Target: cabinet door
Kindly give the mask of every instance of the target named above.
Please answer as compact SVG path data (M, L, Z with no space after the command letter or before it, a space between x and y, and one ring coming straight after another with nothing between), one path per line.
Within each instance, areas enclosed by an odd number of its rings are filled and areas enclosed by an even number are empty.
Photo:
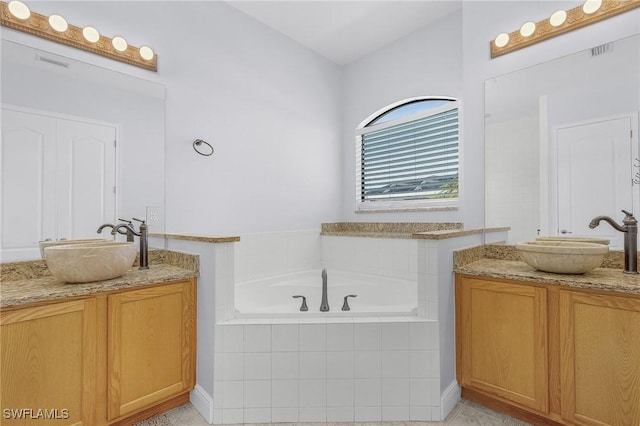
M547 309L546 300L546 289L527 285L523 285L458 276L456 287L459 378L462 386L475 389L536 410L542 413L548 413Z
M195 281L186 281L173 284L126 292L110 296L108 302L108 355L109 359L108 380L108 416L110 420L134 412L192 389L195 383Z
M96 371L96 299L60 303L38 307L2 312L0 316L1 332L1 380L0 403L2 410L1 425L95 425Z
M569 421L583 425L640 425L640 299L564 291L560 294L561 386L562 416Z

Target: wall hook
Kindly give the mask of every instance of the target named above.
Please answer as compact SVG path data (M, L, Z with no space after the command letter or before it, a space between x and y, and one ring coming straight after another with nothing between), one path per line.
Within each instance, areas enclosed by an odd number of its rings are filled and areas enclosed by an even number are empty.
M199 154L203 156L211 156L214 152L214 148L207 142L201 139L195 139L192 145L195 151ZM202 145L206 145L206 147L202 147Z

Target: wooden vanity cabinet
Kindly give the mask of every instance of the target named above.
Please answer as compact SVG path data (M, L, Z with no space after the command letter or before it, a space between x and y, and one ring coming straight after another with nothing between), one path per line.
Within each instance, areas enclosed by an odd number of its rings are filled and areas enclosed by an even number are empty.
M539 425L640 426L640 298L633 295L624 295L548 285L462 275L456 275L456 338L457 376L464 397Z
M108 358L109 362L108 377L109 400L108 415L110 420L132 413L166 399L192 389L195 384L195 304L194 289L189 281L173 284L115 294L108 298L109 321L108 326Z
M547 336L547 319L546 290L542 288L471 278L464 278L456 283L456 301L458 348L458 380L461 385L483 391L543 413L548 411Z
M585 425L640 425L640 299L606 295L582 293L573 291L560 291L560 325L561 395L562 417L576 424Z
M0 312L1 365L0 405L2 409L0 425L76 425L92 426L96 424L95 412L96 362L96 299L85 299L29 308L4 311Z
M0 315L1 359L2 379L0 384L1 425L72 425L77 426L126 425L190 401L189 392L195 385L196 321L196 279L185 280L70 301L52 303L34 307L3 310ZM47 409L56 419L35 418L38 409ZM23 419L11 419L11 409L22 410Z

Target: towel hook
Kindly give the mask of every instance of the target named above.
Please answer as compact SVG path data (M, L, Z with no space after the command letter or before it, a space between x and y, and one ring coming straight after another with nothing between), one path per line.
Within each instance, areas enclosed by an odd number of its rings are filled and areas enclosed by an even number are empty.
M201 139L195 139L192 145L195 151L199 154L203 156L211 156L214 152L214 148L207 142ZM204 148L204 149L200 146L204 144L209 148Z

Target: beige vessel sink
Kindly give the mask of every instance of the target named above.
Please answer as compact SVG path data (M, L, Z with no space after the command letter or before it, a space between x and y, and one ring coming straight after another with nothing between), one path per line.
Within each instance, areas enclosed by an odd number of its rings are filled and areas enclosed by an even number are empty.
M121 242L106 241L80 244L57 245L45 248L45 259L47 266L54 277L61 281L71 283L80 283L106 280L118 277L126 273L135 260L137 249L135 244L130 242Z
M562 236L548 236L546 237L537 237L535 241L561 241L574 242L593 243L607 245L609 245L610 240L605 238L591 237L584 237Z
M520 252L524 261L529 265L541 271L564 274L582 274L590 271L600 266L609 250L608 245L594 243L565 241L532 241L515 245Z
M39 245L41 257L44 259L45 257L45 248L60 245L77 244L81 244L103 242L108 242L112 240L98 238L96 239L77 239L69 240L47 241L40 241Z

